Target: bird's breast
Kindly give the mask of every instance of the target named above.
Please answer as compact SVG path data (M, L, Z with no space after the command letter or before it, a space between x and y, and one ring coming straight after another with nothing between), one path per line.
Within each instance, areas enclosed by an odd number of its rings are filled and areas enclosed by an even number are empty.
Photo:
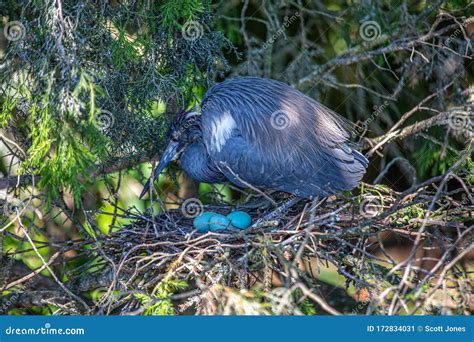
M224 181L225 177L213 163L208 154L205 146L201 139L197 142L193 143L187 147L181 156L180 160L181 166L186 173L195 181L209 183L218 183Z

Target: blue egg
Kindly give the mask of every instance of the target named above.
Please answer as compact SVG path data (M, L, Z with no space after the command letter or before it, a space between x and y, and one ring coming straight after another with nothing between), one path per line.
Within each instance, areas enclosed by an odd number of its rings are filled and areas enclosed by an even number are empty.
M230 213L227 217L231 222L234 227L240 229L244 229L248 228L251 224L252 220L251 216L247 213L242 211L235 211Z
M194 227L200 231L209 231L210 227L210 221L212 216L217 215L216 213L212 212L205 212L201 214L194 218L193 223Z
M211 231L226 229L230 227L231 223L230 219L223 215L219 214L214 214L214 215L210 217L210 224L209 226Z

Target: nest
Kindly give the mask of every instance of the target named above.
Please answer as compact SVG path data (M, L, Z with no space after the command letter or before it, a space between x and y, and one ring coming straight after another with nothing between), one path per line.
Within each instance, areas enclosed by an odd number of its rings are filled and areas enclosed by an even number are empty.
M197 199L180 200L170 209L160 213L119 208L116 192L111 191L108 201L112 206L110 231L104 232L96 225L98 212L84 212L84 221L77 220L64 201L42 215L42 224L50 226L59 217L64 217L59 226L63 232L69 221L82 232L77 239L58 239L52 236L40 241L33 235L42 229L33 218L45 207L33 193L29 199L3 208L5 217L10 221L3 231L4 236L22 243L14 250L3 249L4 260L0 285L0 313L8 313L13 308L44 308L54 314L290 314L465 314L472 310L470 261L472 257L473 202L468 184L469 174L464 168L455 169L462 163L463 158L445 174L414 185L403 192L397 192L385 186L363 184L351 194L338 194L325 199L303 200L290 207L291 195L279 193L266 194L258 191L242 194L242 199L231 206L213 192L205 206ZM193 228L193 217L203 211L211 211L225 215L235 210L244 210L252 216L254 224L246 230L231 229L203 233ZM43 263L32 271L14 258L23 259L30 253ZM406 246L406 254L397 256L394 247ZM49 259L44 258L40 252L48 248ZM170 203L149 203L164 208ZM42 270L48 270L51 276L42 276ZM332 271L331 279L323 276ZM119 218L129 220L125 225Z
M203 233L194 229L191 216L182 207L157 215L127 211L122 216L132 219L132 223L112 233L83 240L64 246L65 250L80 250L85 248L93 261L72 271L69 276L69 288L76 293L97 290L97 297L92 304L86 300L87 307L76 306L74 310L106 314L153 314L176 313L211 314L302 314L306 313L331 314L355 314L366 312L375 314L418 313L431 313L441 309L439 305L440 272L443 280L455 284L450 291L451 305L441 307L451 312L462 313L469 309L468 297L469 287L465 281L467 273L462 267L453 272L450 263L455 252L465 255L469 246L468 235L472 228L459 221L458 217L472 215L464 209L453 212L457 202L448 195L437 200L446 203L437 209L444 213L444 222L425 219L426 210L436 196L436 187L423 183L419 188L403 193L398 193L384 187L364 185L365 196L333 196L323 200L303 201L283 212L278 210L275 219L261 221L268 213L286 202L289 198L283 194L271 204L266 196L255 195L236 206L222 204L204 205L201 210L212 211L226 215L233 210L246 210L257 223L245 230L230 229ZM435 272L425 270L417 251L435 241L444 247ZM411 241L414 251L406 261L395 260L387 251L385 244L394 239ZM330 266L345 278L345 287L353 290L350 297L345 290L321 281L319 275ZM409 294L413 297L408 308L406 299Z

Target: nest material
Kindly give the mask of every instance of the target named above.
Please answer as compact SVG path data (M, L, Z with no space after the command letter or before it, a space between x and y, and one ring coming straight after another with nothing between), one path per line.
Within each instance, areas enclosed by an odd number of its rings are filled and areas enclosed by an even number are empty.
M440 308L437 299L441 271L443 279L453 285L449 295L451 305L442 308L460 314L468 310L468 287L465 282L469 273L461 267L451 270L452 255L466 254L468 249L472 249L468 237L471 230L460 218L472 218L472 213L466 208L456 211L457 201L447 195L437 200L436 216L443 215L442 220L425 218L426 212L436 195L435 187L423 186L410 193L397 193L382 187L365 186L368 195L355 197L333 196L324 201L303 201L278 216L275 220L259 223L244 231L234 229L203 233L193 229L192 217L185 217L181 207L156 216L138 215L128 212L124 216L135 217L134 222L111 234L98 237L93 241L80 242L90 246L89 254L95 255L99 266L98 271L78 279L73 288L82 291L89 290L98 283L103 284L104 293L100 302L91 309L101 313L119 313L142 312L162 301L158 296L144 305L132 293L154 293L157 287L170 281L185 280L191 291L179 294L170 293L169 299L174 300L176 311L212 314L220 313L249 314L302 314L305 300L309 299L317 313L359 313L367 310L372 313L393 314L404 311L428 313ZM346 294L342 294L318 280L319 272L331 263L346 280L346 286L353 286L358 304ZM395 260L387 253L385 243L394 238L412 240L413 252L406 261ZM435 270L428 270L418 255L425 248L431 248L434 241L443 250ZM262 210L262 203L269 204L264 197L256 197L236 208L247 211L255 219L263 217L272 207ZM223 204L205 206L204 210L210 210L226 215L237 207ZM413 299L408 310L406 302L410 293ZM277 202L284 203L286 199L281 197Z
M38 249L47 246L56 250L43 268L70 264L66 282L27 271L14 274L5 267L3 288L13 292L0 298L0 309L6 313L11 307L51 304L58 308L55 313L143 314L184 313L213 314L352 314L447 313L464 314L469 313L471 290L468 262L472 248L472 198L461 187L448 192L446 181L450 178L448 174L430 180L399 193L382 186L362 185L362 194L355 196L333 196L324 200L302 201L268 221L260 222L245 230L233 229L203 233L193 228L192 217L184 215L183 206L157 215L129 210L112 213L114 218L121 216L130 219L131 223L104 235L92 225L87 234L91 237L72 241L40 243ZM256 222L288 201L288 196L273 197L275 207L264 194L253 194L236 206L229 206L215 197L212 205L204 205L203 210L226 214L235 209L247 211ZM332 286L321 280L323 274L331 268L342 276L343 286ZM395 257L389 248L398 240L409 247L405 257ZM73 266L77 256L89 259L86 264ZM19 228L29 240L29 231L23 225L24 220L19 220ZM69 253L82 251L80 255L68 257ZM29 248L14 253L29 253ZM350 288L351 296L343 289ZM467 175L460 173L460 179Z
M113 223L120 217L130 219L130 224L111 226L112 232L101 232L95 225L96 220L85 213L87 225L75 220L64 205L61 211L88 237L61 242L53 239L33 243L32 233L40 229L25 213L34 211L36 198L32 194L31 201L3 209L13 213L23 208L16 219L8 224L14 229L4 230L5 236L31 244L13 251L3 250L8 261L2 271L3 280L0 284L0 312L5 313L14 308L55 306L54 314L164 314L177 313L212 314L386 314L417 313L466 314L472 309L470 261L472 257L473 202L469 184L469 173L458 167L469 154L465 154L445 175L434 177L403 192L396 192L384 186L362 184L359 196L338 194L324 200L302 201L288 210L280 212L269 221L258 222L292 198L284 194L271 194L272 198L262 193L249 194L236 206L227 205L217 194L201 209L226 214L234 210L245 210L258 223L246 230L233 229L203 233L194 229L190 212L182 208L189 201L182 201L181 206L158 215L134 210L121 210L111 195ZM43 261L40 270L49 270L53 277L46 277L13 261L13 256L34 252ZM328 284L322 275L332 269L341 276L342 284ZM391 248L393 244L406 247L408 253L398 257ZM40 250L50 248L49 260L40 257ZM44 225L58 215L52 212L43 217ZM88 261L82 265L75 262L78 258Z

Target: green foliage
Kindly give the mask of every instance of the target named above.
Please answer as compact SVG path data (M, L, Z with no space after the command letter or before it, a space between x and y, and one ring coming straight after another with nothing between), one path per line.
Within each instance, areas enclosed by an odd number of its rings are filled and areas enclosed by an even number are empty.
M58 196L60 189L66 189L72 192L75 200L79 202L80 192L85 188L79 177L90 180L89 173L94 167L94 162L105 157L106 153L105 147L107 141L105 137L99 133L93 122L95 109L92 80L85 72L80 78L72 94L70 101L78 100L79 102L66 104L66 107L59 117L55 116L55 110L48 92L44 93L41 99L35 99L34 103L28 112L27 122L30 129L29 134L32 142L27 152L28 157L24 162L22 170L33 169L41 175L39 186L48 189L47 198L49 202ZM81 106L85 115L82 120L76 120ZM83 99L88 99L89 103L84 103ZM63 124L57 124L59 119Z
M165 279L157 285L150 295L139 293L134 294L135 298L140 301L141 305L144 306L144 315L150 315L154 316L161 315L174 315L175 313L172 301L171 302L170 296L174 293L178 291L183 290L188 286L185 281L169 279Z
M12 120L13 112L16 106L16 101L17 100L6 97L3 101L2 105L0 108L1 109L0 116L0 124L3 128L4 127Z
M418 176L422 178L425 177L434 176L441 173L441 174L445 173L450 166L451 166L458 156L454 155L453 156L453 152L444 149L438 145L435 145L428 141L424 141L419 148L415 150L414 154L414 158L417 162L417 170Z
M56 198L60 192L67 191L73 194L76 205L80 204L80 197L97 165L112 163L118 158L138 159L142 156L155 154L161 147L166 118L158 109L157 101L166 103L170 98L175 110L196 100L195 91L210 86L213 75L220 72L215 65L227 67L221 51L229 44L221 34L210 31L211 20L208 3L197 0L167 0L158 5L145 1L99 4L93 1L62 1L62 12L58 13L51 2L30 2L21 8L11 6L6 9L8 18L18 18L24 28L24 40L9 42L3 62L7 66L0 75L0 122L4 128L13 129L23 136L25 156L20 172L40 175L39 186L46 191L48 202ZM206 32L195 41L184 39L179 22L191 19L206 22Z
M111 53L112 61L116 67L122 70L127 71L127 64L131 63L134 64L140 62L140 49L143 48L143 43L146 42L145 36L139 36L138 38L134 39L127 36L126 28L122 26L117 22L114 24L118 31L117 39L112 42L111 47Z
M316 310L313 303L308 299L307 298L303 298L299 304L299 308L304 315L308 315L312 316L317 314Z
M411 220L416 219L422 219L425 215L425 210L423 205L421 204L414 204L412 205L407 207L400 210L394 215L392 216L396 216L398 217L397 222L401 224L408 224Z
M367 188L365 187L363 182L362 181L360 188L360 193L356 200L356 204L361 204L361 203L368 195L375 196L379 201L381 206L383 207L385 199L383 193L387 191L388 187L386 185L382 184L377 184L372 187L373 188Z
M182 18L187 21L195 20L199 14L203 13L208 4L206 4L202 1L198 0L183 0L181 1L167 0L159 5L162 15L162 25L170 29L174 27L182 28L179 24Z
M474 162L472 158L470 157L468 157L466 163L466 169L468 173L468 177L467 179L470 185L474 184Z

